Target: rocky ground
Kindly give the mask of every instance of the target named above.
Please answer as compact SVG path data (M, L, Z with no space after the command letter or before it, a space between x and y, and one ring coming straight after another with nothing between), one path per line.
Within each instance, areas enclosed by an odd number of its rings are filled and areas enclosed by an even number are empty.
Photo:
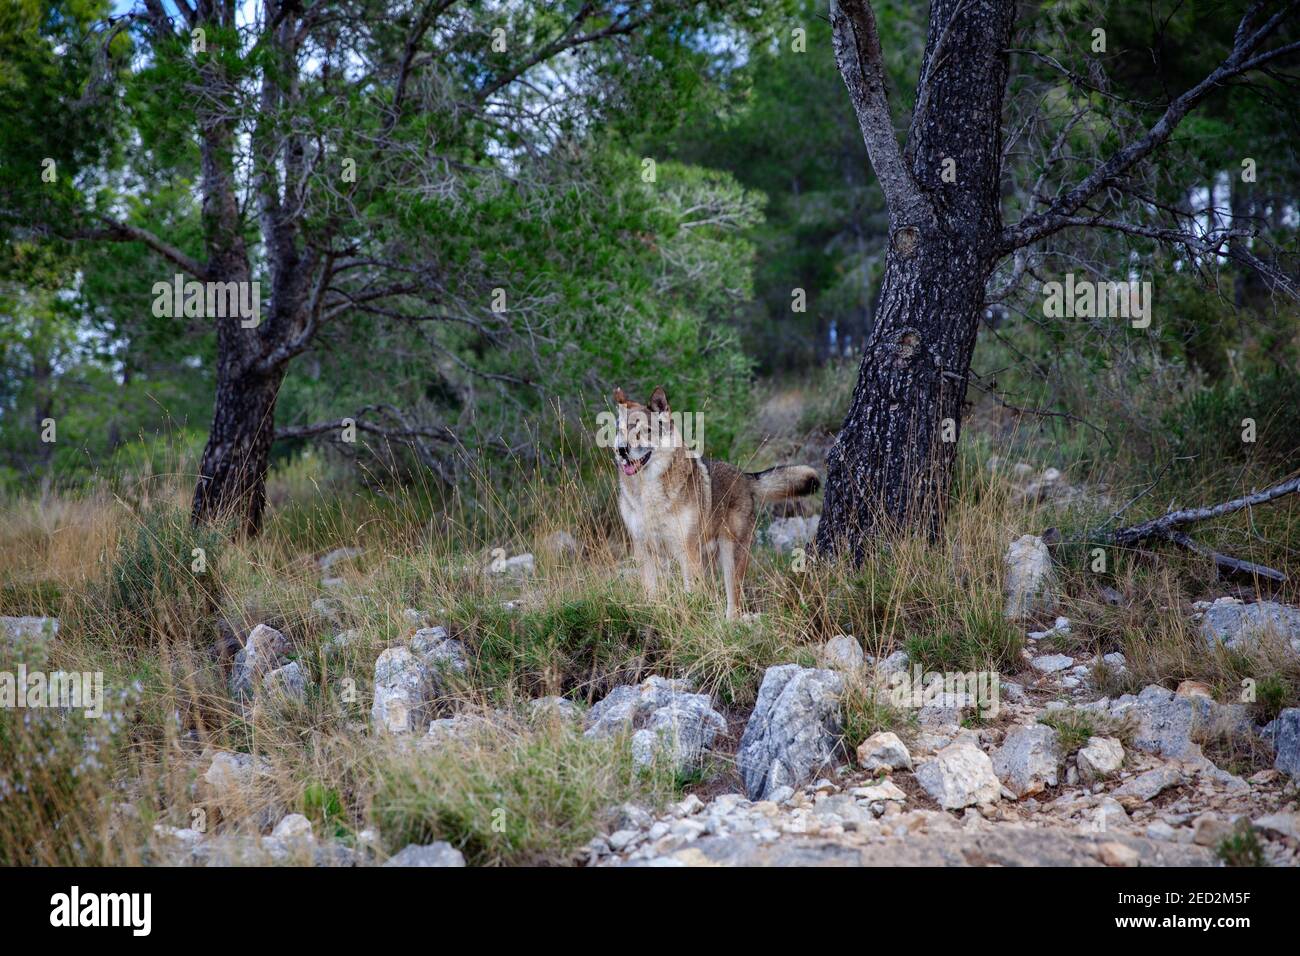
M918 700L911 746L889 731L858 742L838 737L836 700L847 681L865 681L884 695L911 675L905 653L873 662L850 635L833 638L821 651L826 668L776 667L769 669L735 757L740 786L704 800L691 795L660 816L624 806L620 827L587 847L590 865L1218 865L1225 861L1296 865L1300 839L1296 778L1300 773L1300 709L1289 709L1267 727L1252 726L1243 705L1214 702L1205 686L1187 680L1175 691L1155 686L1110 700L1095 688L1095 675L1127 666L1119 653L1096 662L1041 649L1053 631L1068 632L1071 622L1059 617L1050 631L1031 632L1020 672L997 676L997 708L981 707L989 689L938 690ZM1235 646L1272 634L1286 636L1300 653L1300 609L1226 598L1197 608L1203 639ZM1042 540L1026 535L1007 551L1008 616L1051 606L1051 563ZM1197 741L1211 728L1272 749L1275 766L1241 778L1213 764ZM670 704L658 689L642 688L657 716ZM853 762L844 748L857 744Z
M1185 680L1176 690L1158 686L1111 698L1100 689L1128 666L1116 652L1097 660L1060 650L1072 624L1061 616L1046 630L1028 630L1023 660L1003 674L925 675L901 651L875 661L853 635L838 635L821 647L816 668L790 663L767 668L752 714L728 716L687 681L656 676L614 689L588 709L558 696L533 700L518 712L464 712L438 718L447 678L467 668L466 649L426 612L407 610L408 637L383 649L375 662L370 719L357 732L422 748L539 719L571 721L588 738L627 736L636 764L668 762L681 778L708 781L662 812L625 804L612 827L579 851L574 862L591 866L776 865L944 865L1215 866L1225 862L1295 865L1300 851L1300 708L1288 708L1266 727L1253 723L1243 703L1213 700L1208 686ZM170 863L464 866L460 852L449 844L412 845L387 858L379 832L367 830L345 843L314 834L309 819L262 804L253 832L213 834L157 823L152 859ZM244 639L230 669L229 690L236 702L303 696L307 680L280 632L260 624ZM1300 608L1225 598L1195 608L1200 638L1235 648L1279 636L1300 654ZM1050 621L1056 603L1051 556L1042 539L1024 535L1006 553L1006 617ZM233 820L245 815L267 770L251 755L208 750L195 754L197 796ZM887 701L899 725L861 740L845 735L842 701L849 690ZM1210 734L1268 754L1269 767L1238 775L1209 759L1203 747ZM792 516L775 520L765 536L783 548L808 540L817 517ZM57 634L57 621L0 619L9 638ZM527 576L533 556L517 555L494 563L493 573ZM333 564L351 555L336 551L319 562L327 588ZM343 630L329 644L337 652L350 647L358 635ZM331 603L323 598L314 610L328 620ZM571 537L547 546L573 548Z

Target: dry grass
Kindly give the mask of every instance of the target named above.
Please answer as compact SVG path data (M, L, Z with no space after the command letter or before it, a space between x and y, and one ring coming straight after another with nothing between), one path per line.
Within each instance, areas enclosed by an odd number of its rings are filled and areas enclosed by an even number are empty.
M131 863L151 861L156 821L187 827L200 812L217 832L254 832L286 809L306 812L322 834L348 841L378 824L391 852L409 839L450 838L478 863L561 862L609 820L610 807L625 799L659 804L686 783L632 771L624 744L590 742L563 725L527 723L522 705L535 696L560 693L584 705L614 686L652 673L689 678L741 722L768 665L816 662L818 645L835 634L852 633L877 657L902 648L930 670L1015 669L1025 635L1002 619L1002 557L1009 542L1023 533L1094 526L1104 507L1086 501L1066 507L1022 501L1007 478L982 466L989 449L976 442L960 476L941 543L909 536L871 552L860 569L758 548L746 587L749 620L726 621L718 582L699 593L646 600L628 563L608 476L592 468L591 450L558 448L554 463L473 481L449 499L427 488L365 492L335 483L316 459L297 459L272 477L269 526L253 542L201 535L187 525L185 481L153 478L148 495L65 496L9 503L0 533L0 596L5 614L50 614L63 621L47 667L104 672L113 718L100 722L0 712L0 863ZM1124 651L1131 672L1113 690L1206 679L1226 701L1253 677L1268 708L1297 701L1300 672L1276 647L1240 655L1206 647L1188 623L1191 601L1214 590L1204 567L1177 554L1118 556L1104 576L1089 572L1083 552L1060 553L1070 651ZM397 747L367 731L373 663L381 649L411 635L406 607L426 612L464 642L471 664L444 709L504 712L514 732L489 734L432 752ZM226 692L229 645L221 646L222 627L242 635L259 621L283 630L310 679L305 702L243 709ZM198 780L209 748L256 754L269 770L241 812L223 816ZM846 696L846 725L854 738L907 720L859 693ZM537 575L521 581L486 572L494 548L537 554ZM314 558L340 545L361 547L364 554L331 570L344 586L324 589ZM577 538L577 554L548 554L547 536L562 529ZM334 604L337 620L326 620L312 606L321 597ZM1100 599L1103 583L1124 594L1120 608ZM193 574L190 554L205 546L208 569ZM349 628L358 638L340 651L329 640Z

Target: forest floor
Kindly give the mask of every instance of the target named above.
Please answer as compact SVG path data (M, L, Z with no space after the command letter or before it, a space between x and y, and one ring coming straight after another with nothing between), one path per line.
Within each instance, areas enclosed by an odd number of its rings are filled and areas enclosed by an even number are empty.
M984 449L961 475L942 542L902 539L858 567L798 560L816 529L815 512L763 518L742 621L725 619L718 588L644 601L607 492L566 477L531 488L528 512L469 540L458 519L342 506L332 518L311 501L316 478L284 472L271 484L276 516L260 539L228 543L188 528L179 485L133 500L51 499L10 508L1 573L6 656L31 667L103 674L107 717L75 721L65 711L0 713L0 848L8 862L500 865L523 863L598 865L831 864L1295 865L1300 844L1300 609L1291 590L1266 595L1216 580L1206 564L1181 553L1114 554L1101 570L1090 551L1044 542L1043 530L1095 526L1129 493ZM824 452L825 435L807 431L801 396L777 393L760 412L775 455L815 463ZM948 679L938 694L897 695L937 674Z

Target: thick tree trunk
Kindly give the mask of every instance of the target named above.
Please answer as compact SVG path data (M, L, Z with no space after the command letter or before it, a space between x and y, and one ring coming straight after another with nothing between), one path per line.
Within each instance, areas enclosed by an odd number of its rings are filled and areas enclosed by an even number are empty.
M866 345L851 406L827 461L826 497L816 545L824 553L845 551L856 563L872 536L918 528L935 535L940 529L954 461L967 382L988 277L996 261L995 243L1000 232L1001 111L1007 74L1006 55L1015 10L1011 0L996 0L976 5L960 0L934 0L914 115L905 152L899 150L885 100L878 35L869 6L862 0L841 0L832 6L837 59L890 207L890 244L878 308Z
M192 519L196 524L230 519L237 521L245 534L256 534L260 529L265 503L265 482L274 431L274 410L285 367L281 366L268 373L254 371L238 376L219 375L211 430L203 455L193 500Z
M938 226L894 246L888 256L880 310L865 348L850 409L827 459L826 493L818 540L819 549L845 550L859 561L866 541L877 533L889 533L915 527L937 534L951 474L971 357L982 307L987 266L977 244L962 235L945 234Z

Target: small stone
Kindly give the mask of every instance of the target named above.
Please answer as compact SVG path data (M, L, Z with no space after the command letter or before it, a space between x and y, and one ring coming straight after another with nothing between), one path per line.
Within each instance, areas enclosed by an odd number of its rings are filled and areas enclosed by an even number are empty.
M271 671L265 675L262 682L263 690L272 697L288 700L304 700L306 693L306 676L298 661L289 664Z
M429 673L407 646L386 648L375 663L374 696L371 713L373 724L378 731L394 734L407 733L426 726L433 693L433 686Z
M441 841L428 845L410 844L384 863L384 867L465 867L465 861L461 852L446 842Z
M1258 830L1279 835L1295 840L1300 840L1300 813L1290 812L1278 812L1255 818L1251 824Z
M1050 553L1042 538L1030 535L1025 535L1012 543L1004 557L1007 601L1004 613L1007 618L1016 619L1040 613L1052 613L1057 605L1055 574Z
M858 641L852 635L838 635L831 638L822 646L819 656L822 663L826 666L852 672L856 672L862 668L864 663L864 652Z
M1300 609L1268 601L1246 604L1235 598L1221 598L1205 609L1200 625L1202 636L1211 647L1221 643L1231 649L1238 649L1258 642L1268 634L1291 645L1294 650L1300 642Z
M794 801L797 795L793 788L787 785L774 788L768 795L767 800L772 803L777 804L783 804Z
M1275 755L1274 768L1296 779L1300 779L1300 708L1287 708L1282 711L1274 723L1273 740Z
M944 809L959 809L981 803L997 802L1001 794L1001 786L988 756L971 744L961 742L950 745L919 766L915 775L918 782Z
M860 767L869 772L881 770L911 770L913 765L911 756L907 748L896 734L888 731L883 731L872 735L860 744L857 749L857 760Z
M535 573L535 559L532 553L523 553L498 561L494 560L489 566L490 573L520 577L530 576Z
M1175 841L1177 838L1177 834L1174 828L1165 822L1157 820L1149 824L1145 831L1145 835L1150 839L1161 841Z
M997 776L1017 798L1036 794L1047 788L1056 786L1063 756L1060 750L1058 731L1041 723L1028 726L1016 726L1008 732L1002 746L993 754L992 767Z
M358 643L360 636L360 631L353 629L349 629L336 634L329 642L328 651L333 652L344 651Z
M236 653L233 663L230 684L231 694L237 697L251 696L266 674L284 662L284 657L291 647L282 633L264 624L258 624L250 633L241 650Z
M1138 867L1140 857L1137 851L1121 843L1111 841L1097 845L1097 857L1105 865L1111 867Z
M1215 847L1233 835L1234 829L1232 824L1212 813L1208 813L1198 816L1193 822L1193 841L1197 846Z
M890 780L886 780L871 786L851 788L849 795L855 799L867 802L884 801L890 801L905 802L907 798L905 793Z
M450 717L437 719L430 722L421 746L435 746L449 742L468 739L476 733L490 729L493 722L481 714L465 713Z
M1032 667L1040 672L1049 674L1067 670L1075 665L1073 658L1063 654L1036 656L1030 662Z
M704 804L696 794L689 794L674 807L674 814L680 817L690 816L697 813L704 808Z
M841 714L839 697L843 689L843 678L836 671L810 669L792 664L768 667L759 690L758 699L741 739L737 756L737 765L750 799L762 799L781 786L799 786L833 763L839 737Z
M887 679L896 673L906 672L910 663L907 653L903 649L892 653L876 664L877 675L881 678Z
M1183 781L1182 775L1176 770L1170 767L1160 767L1141 774L1125 783L1113 793L1113 797L1126 809L1131 810L1153 799L1167 788L1180 785Z
M271 780L271 767L267 760L247 754L219 751L214 753L207 769L202 776L203 784L199 791L203 798L219 807L225 816L237 816L239 812L265 802L263 791Z
M1119 772L1124 762L1124 750L1121 742L1114 737L1089 737L1085 747L1081 748L1076 755L1076 763L1082 780L1089 784L1103 780Z
M204 834L191 828L180 828L163 824L154 824L153 833L164 841L170 842L187 849L192 848L202 841Z
M564 697L556 696L550 696L531 700L528 705L530 718L539 719L556 717L562 720L576 722L581 719L581 712L578 705Z
M616 831L609 836L608 841L610 848L616 852L621 852L637 841L639 834L636 830L623 829Z
M314 839L313 828L310 820L302 814L289 814L280 820L273 830L271 836L279 840L287 842L309 842Z

